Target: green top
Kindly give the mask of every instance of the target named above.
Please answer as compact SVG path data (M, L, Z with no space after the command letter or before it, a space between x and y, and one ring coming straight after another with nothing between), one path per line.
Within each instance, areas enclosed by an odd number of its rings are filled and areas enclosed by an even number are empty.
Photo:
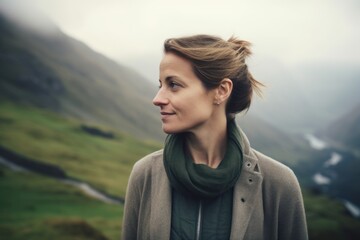
M201 199L189 195L185 195L175 190L172 191L172 210L170 239L173 240L194 239L209 240L217 240L230 239L232 217L233 197L233 187L224 193L214 198Z

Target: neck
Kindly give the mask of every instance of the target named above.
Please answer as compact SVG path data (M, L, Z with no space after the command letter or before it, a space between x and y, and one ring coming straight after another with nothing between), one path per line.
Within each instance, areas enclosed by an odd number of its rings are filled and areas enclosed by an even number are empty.
M212 168L217 168L221 162L224 157L226 151L227 129L227 120L225 116L220 119L208 123L200 129L199 129L188 134L187 139L187 146L191 155L193 159L196 164L204 164Z

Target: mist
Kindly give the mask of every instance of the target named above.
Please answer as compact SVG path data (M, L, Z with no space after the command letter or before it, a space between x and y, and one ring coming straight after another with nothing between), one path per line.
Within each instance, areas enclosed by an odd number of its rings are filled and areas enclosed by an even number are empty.
M336 239L359 238L360 191L355 183L360 181L360 98L358 92L360 88L359 3L355 1L305 1L299 2L279 1L180 1L110 0L0 0L0 63L0 170L1 196L0 235L4 234L10 239L26 239L45 235L52 239L77 237L87 239L119 239L124 199L130 172L136 162L148 154L163 148L165 136L161 128L159 109L150 102L158 88L158 66L163 54L163 43L166 38L195 34L213 34L226 39L233 35L251 42L253 54L247 61L251 73L259 81L265 84L262 97L256 96L249 111L238 115L237 122L251 142L251 147L291 168L298 178L304 197L310 239Z
M56 24L66 33L84 42L92 48L124 65L132 68L155 85L158 80L158 65L162 55L162 43L166 38L202 33L217 35L226 39L233 35L252 42L253 55L248 61L250 70L257 79L266 85L263 99L257 98L250 112L258 115L273 125L290 132L313 131L325 124L329 123L358 104L360 99L353 90L359 88L360 47L360 32L357 27L360 21L359 6L358 1L305 1L299 2L277 1L195 1L170 2L161 0L155 1L117 1L113 0L103 1L47 1L41 0L9 1L1 2L1 9L24 25L48 33L54 31Z

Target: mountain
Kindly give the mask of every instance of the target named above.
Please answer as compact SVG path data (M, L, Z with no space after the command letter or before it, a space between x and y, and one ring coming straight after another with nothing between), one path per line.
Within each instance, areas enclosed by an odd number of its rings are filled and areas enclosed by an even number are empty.
M341 116L335 121L320 131L318 135L325 139L333 149L341 154L341 162L332 168L333 174L328 177L335 175L335 178L332 178L332 184L327 188L330 193L350 200L360 206L360 192L356 184L353 184L360 181L360 127L360 104L359 104L347 113Z
M35 31L13 22L0 14L0 145L37 162L41 165L47 164L64 170L68 176L88 183L108 193L124 197L128 177L134 162L146 154L160 148L161 144L135 139L130 135L147 139L163 139L157 110L150 102L157 88L132 70L113 61L94 51L84 44L68 36L49 22L50 32ZM9 239L36 237L35 235L51 232L54 239L62 238L66 232L82 229L86 232L94 232L93 227L108 232L109 236L119 234L120 222L116 220L122 218L122 209L119 214L106 206L97 206L71 187L63 186L56 182L27 174L22 176L0 168L1 185L3 206L8 212L0 220L0 235L10 236ZM258 117L251 113L238 118L239 123L249 138L253 147L297 170L308 166L305 161L311 162L310 153L301 137L284 133L282 124L276 124L275 110L270 106L269 110ZM344 214L345 210L337 203L318 197L314 198L305 193L305 200L310 226L310 235L315 239L340 239L343 232L354 233L358 227L354 221ZM283 108L279 105L278 110L288 110L286 118L298 113L296 108ZM284 92L285 96L295 101L298 95ZM349 193L356 191L356 184L352 184ZM43 217L33 225L37 219L35 214L39 214ZM287 120L279 115L285 127ZM77 219L67 214L74 211ZM12 209L16 205L20 215ZM282 95L277 100L280 104L283 100ZM92 123L106 126L94 127ZM322 233L326 237L319 237L318 232ZM116 219L111 224L107 219ZM14 219L9 223L9 215ZM13 203L20 203L20 207Z
M280 161L291 167L295 167L302 161L306 161L307 156L311 154L311 150L306 142L302 136L293 134L286 133L266 121L265 121L258 117L254 114L249 114L236 118L239 125L249 139L252 147L262 152L267 155Z
M360 103L357 106L347 113L341 116L315 133L320 140L325 143L324 147L313 154L311 160L304 164L298 175L306 183L305 186L319 190L329 196L350 202L356 206L360 206L360 191L356 183L360 181L360 150L360 128L359 124L360 120Z
M60 113L65 116L78 118L86 122L111 126L129 134L146 139L163 139L158 114L151 102L156 90L156 86L131 69L127 68L96 52L83 43L66 35L54 25L50 31L44 32L25 27L2 15L0 10L0 65L0 95L2 101L9 101L43 108Z
M254 109L256 114L278 128L288 132L302 133L315 131L329 124L337 119L337 116L344 114L360 103L360 98L358 92L360 88L360 69L358 63L350 64L320 62L303 64L299 64L295 66L290 66L273 58L258 56L255 66L250 66L256 79L265 83L264 98L256 101Z
M359 152L360 146L360 104L359 104L345 114L340 117L334 121L325 128L319 131L320 135L325 138L333 144L341 148L358 150Z
M95 52L84 44L68 36L55 26L47 26L52 30L45 32L24 27L0 16L0 29L2 33L0 40L0 62L3 66L0 70L0 99L17 103L27 104L57 112L63 115L77 118L86 122L106 125L117 129L140 138L163 140L164 134L162 133L157 109L150 103L156 92L156 87L131 69L122 66L100 54ZM248 135L252 145L262 152L293 166L298 160L304 144L295 137L290 136L254 115L250 114L239 118L240 124Z

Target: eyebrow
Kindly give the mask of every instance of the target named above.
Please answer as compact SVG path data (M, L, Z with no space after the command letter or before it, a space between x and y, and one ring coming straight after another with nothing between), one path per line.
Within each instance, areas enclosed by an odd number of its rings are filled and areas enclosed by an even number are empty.
M179 79L175 76L169 76L165 78L165 81L168 82L172 80L174 80Z
M165 78L165 82L169 82L173 80L177 80L181 82L182 82L181 79L176 76L168 76ZM159 80L160 84L162 82L160 78Z

